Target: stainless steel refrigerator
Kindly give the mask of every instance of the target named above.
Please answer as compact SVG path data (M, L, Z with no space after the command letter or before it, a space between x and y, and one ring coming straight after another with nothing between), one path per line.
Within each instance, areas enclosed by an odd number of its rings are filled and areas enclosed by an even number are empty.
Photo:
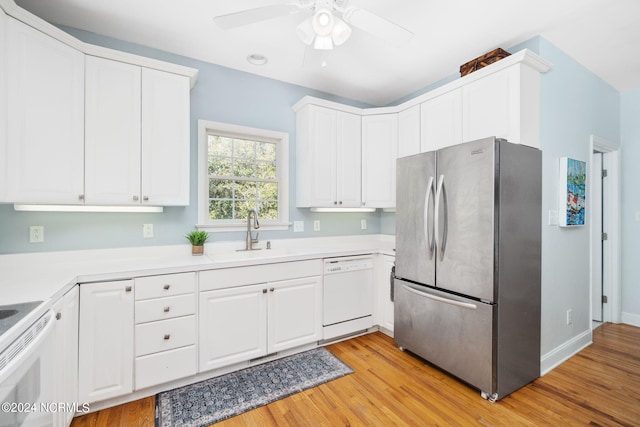
M399 347L410 351L480 390L483 397L495 401L537 378L540 371L541 154L540 150L491 137L397 160L396 255L394 290L395 301L394 338Z

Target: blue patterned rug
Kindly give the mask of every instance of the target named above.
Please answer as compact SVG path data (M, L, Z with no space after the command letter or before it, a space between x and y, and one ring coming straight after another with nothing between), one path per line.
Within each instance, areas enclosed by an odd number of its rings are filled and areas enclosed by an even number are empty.
M156 427L203 427L239 414L351 373L353 370L325 348L322 347L276 360L187 386L158 394L156 400Z

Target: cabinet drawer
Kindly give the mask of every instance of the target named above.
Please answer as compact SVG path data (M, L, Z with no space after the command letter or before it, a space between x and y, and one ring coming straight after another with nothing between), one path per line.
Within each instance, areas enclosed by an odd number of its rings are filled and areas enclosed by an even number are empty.
M140 356L176 348L195 344L196 340L196 327L195 316L189 316L148 323L135 326L135 344L136 356Z
M151 355L136 358L135 363L135 389L138 390L151 386L186 377L196 374L196 346L190 346Z
M185 294L176 296L137 301L135 305L135 320L136 324L162 320L191 315L195 314L195 294Z
M135 295L136 301L140 300L177 295L195 292L196 286L196 277L194 272L184 273L164 275L143 277L135 279L136 290Z

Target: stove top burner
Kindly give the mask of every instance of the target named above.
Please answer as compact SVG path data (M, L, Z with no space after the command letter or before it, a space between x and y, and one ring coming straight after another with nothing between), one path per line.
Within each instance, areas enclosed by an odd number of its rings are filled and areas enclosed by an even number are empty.
M0 335L2 335L26 316L34 309L42 303L42 301L33 301L33 302L5 305L0 305Z

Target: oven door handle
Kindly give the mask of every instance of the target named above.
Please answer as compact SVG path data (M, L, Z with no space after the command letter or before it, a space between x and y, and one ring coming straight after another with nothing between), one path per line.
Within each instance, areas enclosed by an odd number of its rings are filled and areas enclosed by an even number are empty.
M55 323L53 311L50 310L31 326L27 330L33 328L33 325L37 324L43 317L48 316L49 320L42 330L38 333L36 337L17 353L5 366L0 372L0 385L17 369L21 366L22 362L30 357L48 337L49 334L53 332L53 328ZM23 338L24 334L22 334L16 339L19 340ZM6 348L11 348L13 344Z

